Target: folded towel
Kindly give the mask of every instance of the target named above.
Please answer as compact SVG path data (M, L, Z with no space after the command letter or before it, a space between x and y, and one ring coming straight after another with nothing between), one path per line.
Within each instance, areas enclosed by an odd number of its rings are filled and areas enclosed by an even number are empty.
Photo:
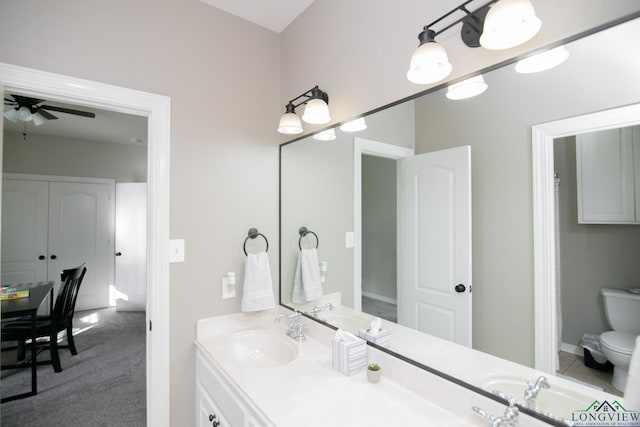
M292 293L292 303L304 303L319 299L323 294L317 249L303 249L300 251L294 276L294 281Z
M262 252L254 254L248 254L245 261L245 267L241 308L242 312L256 311L268 309L275 307L275 302L268 256L266 252Z
M624 395L625 408L636 411L640 411L640 336L637 336L635 343L635 347L633 352L631 358L628 374L627 382Z

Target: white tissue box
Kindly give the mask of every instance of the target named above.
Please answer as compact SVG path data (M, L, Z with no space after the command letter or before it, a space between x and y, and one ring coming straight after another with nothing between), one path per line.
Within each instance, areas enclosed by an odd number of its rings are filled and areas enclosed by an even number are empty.
M338 331L335 336L333 342L333 368L348 376L356 374L363 371L366 367L367 361L366 342L352 334L342 331Z
M369 329L363 329L358 332L359 337L378 345L387 348L391 347L391 333L387 330L380 330L375 334L371 334Z

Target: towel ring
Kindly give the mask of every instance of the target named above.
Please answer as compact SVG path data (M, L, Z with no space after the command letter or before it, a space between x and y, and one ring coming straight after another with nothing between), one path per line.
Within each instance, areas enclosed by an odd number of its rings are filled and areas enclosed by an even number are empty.
M265 251L268 251L269 247L269 243L267 238L255 228L250 228L248 231L248 235L245 239L243 245L243 250L246 256L248 255L246 248L246 244L249 239L254 239L258 237L258 236L262 236L264 239L266 243L266 247Z
M299 247L301 251L302 249L301 242L303 237L308 236L306 235L311 234L315 237L316 241L316 249L318 248L319 244L319 239L316 233L310 230L308 230L305 226L301 226L299 230L300 237L299 240Z

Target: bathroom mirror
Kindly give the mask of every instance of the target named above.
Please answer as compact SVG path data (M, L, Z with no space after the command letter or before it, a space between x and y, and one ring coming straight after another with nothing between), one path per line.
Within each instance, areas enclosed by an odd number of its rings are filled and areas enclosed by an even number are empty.
M483 74L488 90L477 97L457 101L447 100L445 86L365 115L367 129L349 134L335 127L336 140L319 141L310 136L281 145L280 232L280 298L283 305L307 311L314 306L330 302L341 309L324 310L317 316L328 324L355 332L368 325L371 315L384 318L383 324L402 317L393 306L400 294L397 288L397 225L396 160L412 152L417 155L467 145L471 147L472 251L472 285L473 315L473 348L521 364L533 366L532 342L534 278L533 266L531 126L640 102L640 61L634 41L640 39L640 21L636 18L567 43L568 60L556 68L534 74L515 73L513 62ZM291 295L299 247L313 247L318 244L319 261L327 263L322 273L325 298L306 304L291 304ZM433 356L419 352L416 346L393 342L390 351L453 376L445 364L433 366ZM606 328L601 301L597 296L585 300L581 311L562 301L563 309L592 314L588 328ZM477 378L470 375L458 379L474 386L483 387ZM301 225L317 234L319 240L298 234ZM576 333L568 344L578 345ZM517 330L530 331L518 337ZM597 333L601 330L583 330Z

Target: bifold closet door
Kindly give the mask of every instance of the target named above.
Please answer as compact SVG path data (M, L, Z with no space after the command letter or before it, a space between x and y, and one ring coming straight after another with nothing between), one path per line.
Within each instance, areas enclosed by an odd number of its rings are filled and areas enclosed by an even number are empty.
M49 187L49 248L48 273L49 277L58 277L62 269L73 267L86 261L87 271L79 292L76 304L76 311L107 307L109 303L109 288L113 283L114 269L113 265L114 243L114 202L111 198L108 184L50 182Z
M1 281L2 285L43 281L47 280L48 199L48 182L4 179L2 190L2 246Z

